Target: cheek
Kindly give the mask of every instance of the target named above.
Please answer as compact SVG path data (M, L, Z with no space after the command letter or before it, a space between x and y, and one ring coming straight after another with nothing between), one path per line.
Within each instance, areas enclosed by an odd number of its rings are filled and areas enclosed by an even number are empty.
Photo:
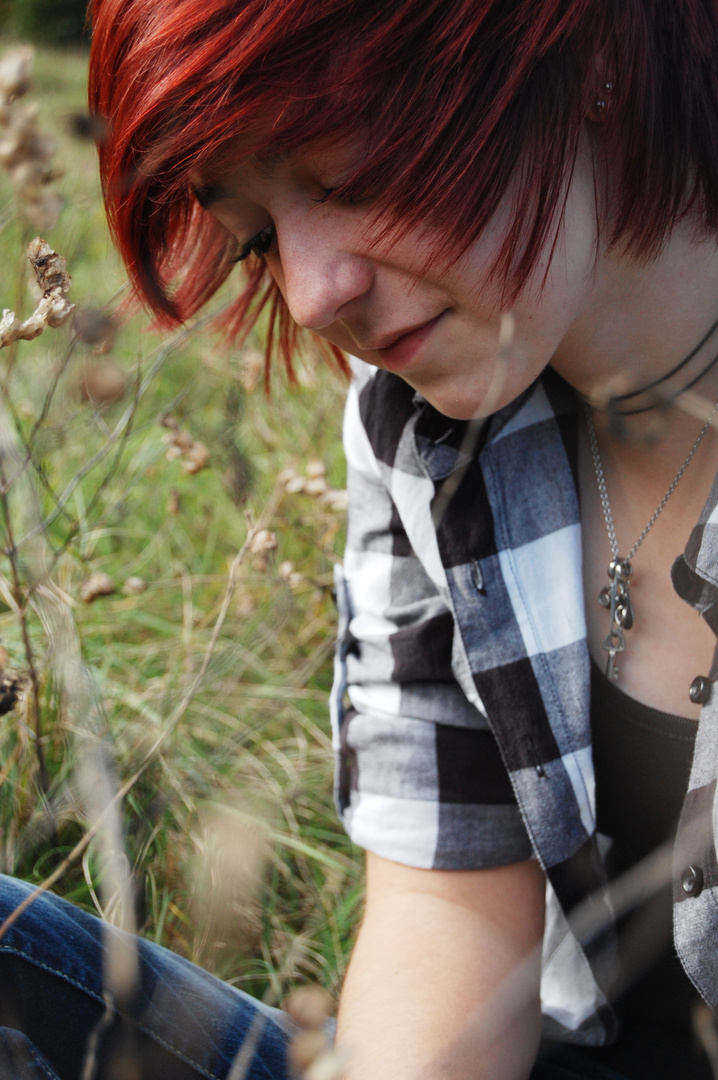
M286 300L285 291L285 279L281 261L278 255L272 254L268 254L264 256L264 261L266 269L273 282L277 287L284 300Z
M550 230L542 252L513 309L517 317L516 334L524 333L528 342L537 337L536 348L543 348L559 335L561 325L571 321L586 302L596 265L598 238L593 180L581 161L578 165L563 208L558 231ZM484 233L444 276L446 283L456 294L464 308L480 321L496 318L503 306L503 282L493 270L506 241L513 213L508 195Z

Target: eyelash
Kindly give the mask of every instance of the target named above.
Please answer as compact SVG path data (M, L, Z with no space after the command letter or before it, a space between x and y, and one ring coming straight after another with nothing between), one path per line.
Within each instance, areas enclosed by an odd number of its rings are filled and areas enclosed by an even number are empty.
M311 199L315 204L324 204L329 201L334 194L338 189L335 185L335 187L322 188L323 194L318 198Z
M248 241L244 244L239 254L230 259L230 263L240 263L247 259L249 255L253 254L261 258L268 252L275 238L275 230L274 225L268 225Z
M232 264L240 263L246 260L252 254L262 258L268 251L276 235L274 225L268 225L243 245L240 253L229 260ZM332 187L323 189L322 197L312 200L318 204L325 204L339 188ZM345 199L346 203L353 203L354 199Z
M340 189L339 185L322 189L323 193L320 197L312 200L316 204L322 205L330 201ZM339 196L336 200L337 203L347 206L354 206L368 200L368 196L364 196L357 198L350 194L346 194Z

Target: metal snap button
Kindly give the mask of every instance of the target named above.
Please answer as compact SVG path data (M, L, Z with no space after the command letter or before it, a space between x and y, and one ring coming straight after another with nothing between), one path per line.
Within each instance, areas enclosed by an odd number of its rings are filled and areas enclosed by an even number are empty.
M711 695L712 683L706 676L697 676L692 682L689 689L689 697L691 702L701 705L705 704Z
M686 895L695 897L699 895L703 888L703 872L701 868L693 865L690 865L683 870L681 877L681 885Z

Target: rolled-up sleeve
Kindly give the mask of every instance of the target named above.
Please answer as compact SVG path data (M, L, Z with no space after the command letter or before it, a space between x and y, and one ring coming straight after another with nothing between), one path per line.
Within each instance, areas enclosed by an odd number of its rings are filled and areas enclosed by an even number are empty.
M531 857L531 847L503 762L485 716L466 698L453 673L452 658L457 645L453 615L408 537L390 490L393 466L378 459L361 418L360 396L372 390L362 381L352 384L346 410L344 437L348 465L349 517L344 566L336 571L339 628L332 699L332 714L336 767L335 797L345 827L355 843L391 860L422 868L467 869L501 865Z

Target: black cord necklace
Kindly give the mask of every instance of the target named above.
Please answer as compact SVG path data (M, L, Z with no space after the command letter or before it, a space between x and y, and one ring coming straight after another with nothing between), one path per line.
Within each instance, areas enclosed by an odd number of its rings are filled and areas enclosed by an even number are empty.
M668 404L683 393L697 384L718 362L718 353L714 356L706 366L683 387L669 398L662 398L648 405L636 408L622 409L618 407L620 403L628 402L649 392L667 381L684 369L705 345L718 329L718 318L704 336L690 352L676 365L671 370L639 389L611 396L608 405L611 412L616 416L622 417L638 415Z

